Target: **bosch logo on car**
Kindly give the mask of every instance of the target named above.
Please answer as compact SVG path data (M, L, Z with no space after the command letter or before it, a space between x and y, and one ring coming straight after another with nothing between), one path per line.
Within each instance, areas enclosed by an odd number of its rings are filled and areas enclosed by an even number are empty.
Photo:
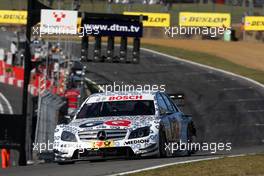
M138 96L138 95L134 96L110 96L109 99L110 101L119 100L141 100L143 98L142 95Z

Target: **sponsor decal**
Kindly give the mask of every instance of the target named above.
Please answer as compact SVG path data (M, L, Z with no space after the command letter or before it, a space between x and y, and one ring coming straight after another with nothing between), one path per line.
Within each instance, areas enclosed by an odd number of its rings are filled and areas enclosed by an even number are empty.
M140 16L138 15L148 16L148 20L147 21L143 21L143 26L148 27L169 27L170 25L170 14L168 13L153 13L137 12L125 12L122 14L127 15L136 15Z
M125 120L112 120L110 121L106 121L105 124L111 126L121 126L128 127L131 123L131 121Z
M96 141L94 142L93 143L93 148L101 148L114 147L114 142L112 141Z
M110 101L123 100L142 100L143 96L141 95L134 95L128 96L124 95L126 96L111 96L107 99Z
M183 26L200 27L230 27L231 23L231 17L229 13L204 13L186 12L180 12L179 17L179 26Z
M264 31L264 16L246 16L245 19L244 29L247 31Z
M46 34L76 34L77 32L77 23L78 13L77 11L63 10L52 10L42 9L41 12L41 27L40 29L41 33Z
M93 121L95 122L91 122L85 123L79 126L81 128L93 127L96 126L101 125L104 123L101 121Z
M54 140L60 140L61 138L61 136L54 136Z
M78 132L78 129L74 127L70 126L64 126L63 129L63 131L67 131L72 133L75 134Z
M139 144L145 143L149 143L149 139L142 139L138 140L135 140L125 141L125 145Z
M21 25L19 24L25 25L27 22L27 13L26 11L6 10L0 10L0 24L17 24Z

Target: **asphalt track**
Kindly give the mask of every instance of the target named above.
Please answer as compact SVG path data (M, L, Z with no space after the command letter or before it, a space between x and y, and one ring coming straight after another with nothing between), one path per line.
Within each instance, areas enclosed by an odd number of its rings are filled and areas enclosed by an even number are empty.
M142 85L146 84L155 85L165 84L167 93L174 93L183 92L186 96L186 101L184 111L192 115L198 131L199 141L214 142L232 142L232 151L227 153L220 152L213 154L207 152L203 153L199 153L190 157L181 157L162 159L122 160L112 160L104 162L93 162L85 161L72 165L61 166L54 164L42 164L34 166L10 168L4 171L0 171L0 175L22 175L46 175L52 176L81 175L106 175L139 169L169 163L218 156L224 154L231 154L252 153L264 152L264 135L264 90L258 86L240 78L235 77L187 63L175 60L153 53L142 51L141 56L141 61L139 65L127 64L93 63L86 63L88 71L87 77L99 84L113 84L114 81L125 84ZM78 45L75 45L74 54L78 55L80 50Z

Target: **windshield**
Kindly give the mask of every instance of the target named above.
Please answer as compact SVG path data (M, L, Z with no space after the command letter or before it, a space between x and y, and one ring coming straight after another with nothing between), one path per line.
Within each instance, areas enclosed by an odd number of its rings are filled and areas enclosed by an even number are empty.
M147 115L153 115L155 114L155 110L153 100L140 100L136 101L118 101L104 102L88 103L83 106L77 115L76 119L85 118L97 117L116 116L126 116Z

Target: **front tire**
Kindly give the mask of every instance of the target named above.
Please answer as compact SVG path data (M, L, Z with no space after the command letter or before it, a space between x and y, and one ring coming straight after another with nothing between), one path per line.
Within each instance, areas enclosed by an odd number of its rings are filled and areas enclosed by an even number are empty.
M166 136L164 131L160 131L159 134L159 156L160 158L164 158L168 157L168 153L166 149L166 145L167 141Z
M187 146L192 146L192 143L196 142L196 130L192 121L188 126L187 131ZM191 148L187 148L184 152L183 150L183 155L186 156L191 156L192 153L193 155L196 151L195 150Z

